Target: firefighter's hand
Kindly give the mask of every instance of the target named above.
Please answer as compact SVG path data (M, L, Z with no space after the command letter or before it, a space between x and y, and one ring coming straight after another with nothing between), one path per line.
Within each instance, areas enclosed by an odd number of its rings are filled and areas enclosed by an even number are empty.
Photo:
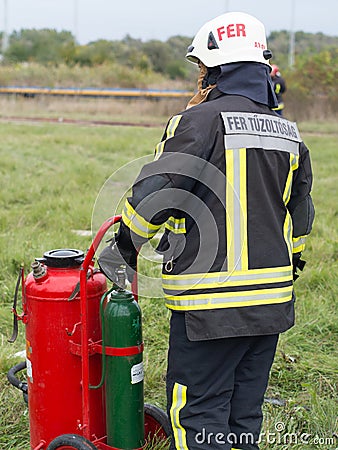
M303 270L306 263L305 261L301 260L301 254L300 252L298 253L293 254L293 280L295 281L299 276L297 273L298 268L301 272Z
M121 268L125 268L128 281L131 283L134 277L136 270L136 266L137 256L134 251L124 251L119 249L115 241L113 241L109 246L105 247L98 257L98 263L101 270L108 279L117 284L119 284L118 276L118 272Z

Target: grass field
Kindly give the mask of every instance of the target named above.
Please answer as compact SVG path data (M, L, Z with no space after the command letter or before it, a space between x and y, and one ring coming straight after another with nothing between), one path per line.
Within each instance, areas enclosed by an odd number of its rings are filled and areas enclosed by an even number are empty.
M89 246L91 237L81 235L73 230L91 230L93 222L95 229L99 217L109 217L119 200L112 191L110 198L107 191L102 202L102 188L108 178L127 163L152 153L162 134L162 128L120 127L87 127L79 125L17 123L2 121L0 125L0 168L2 187L0 194L0 444L1 450L23 450L29 448L28 413L20 393L8 384L6 377L7 370L21 359L14 354L24 348L23 325L17 342L11 345L6 342L11 333L11 305L18 269L23 262L28 272L31 261L53 248L70 247L85 250ZM278 401L264 403L264 423L261 449L332 450L337 449L337 312L336 299L338 295L337 280L337 182L338 164L337 155L338 127L336 123L323 124L305 123L300 125L304 140L311 149L315 178L313 196L316 208L316 218L313 232L304 255L308 265L296 285L297 300L296 305L297 325L281 337L272 371L267 397ZM140 300L144 320L146 380L146 400L165 408L165 372L169 314L160 300L146 297ZM133 164L132 169L136 172L142 161ZM154 121L162 124L162 117L157 116ZM1 118L12 113L4 110ZM149 272L159 268L148 267Z

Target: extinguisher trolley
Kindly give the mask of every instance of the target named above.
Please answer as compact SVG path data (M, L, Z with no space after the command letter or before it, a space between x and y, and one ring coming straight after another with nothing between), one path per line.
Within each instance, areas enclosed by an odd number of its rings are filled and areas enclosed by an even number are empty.
M114 216L105 221L98 231L85 256L82 251L71 249L59 249L46 252L42 258L37 258L32 265L32 272L25 277L22 269L17 283L13 307L14 319L14 330L10 343L15 341L18 331L17 321L21 320L26 325L26 361L15 365L8 373L8 379L13 385L23 391L24 399L28 402L30 426L30 443L33 450L75 449L120 450L141 450L148 440L165 440L170 436L167 414L157 406L143 403L143 365L142 358L143 348L140 311L137 301L137 272L134 278L130 292L115 285L108 291L105 276L94 265L94 254L108 229L121 220L121 216ZM16 304L20 281L22 282L22 315L17 313ZM26 368L27 382L20 381L15 374Z

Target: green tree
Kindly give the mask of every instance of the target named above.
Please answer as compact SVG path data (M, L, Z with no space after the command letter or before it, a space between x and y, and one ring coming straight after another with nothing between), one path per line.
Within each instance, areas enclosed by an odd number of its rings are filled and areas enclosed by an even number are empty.
M151 62L153 70L160 73L165 73L167 65L171 59L171 55L169 46L165 43L161 41L157 40L151 40L143 44L143 51L148 57Z
M302 31L297 31L295 34L295 57L296 65L305 59L313 57L317 54L326 49L336 47L338 46L338 37L325 35L322 33L306 33ZM288 61L290 41L290 31L282 30L280 31L272 31L268 37L268 48L272 51L273 55L271 62L276 64L283 70L287 69L288 65Z
M20 62L25 61L33 61L41 63L59 63L63 61L63 51L70 45L75 44L75 40L72 34L67 31L63 31L59 32L52 29L44 29L40 30L32 29L22 29L21 31L12 33L10 37L10 45L5 54L6 61L16 61Z

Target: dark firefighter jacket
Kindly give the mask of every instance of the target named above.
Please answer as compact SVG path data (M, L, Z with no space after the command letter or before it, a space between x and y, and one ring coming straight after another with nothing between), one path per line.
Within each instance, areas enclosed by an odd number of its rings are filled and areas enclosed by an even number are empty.
M207 101L170 118L163 137L156 148L154 161L144 166L134 184L131 197L126 200L117 240L121 253L129 251L132 244L137 247L154 236L164 223L165 231L158 248L164 257L162 281L166 304L171 310L185 312L188 335L191 340L278 333L291 327L294 323L292 254L303 251L306 236L311 230L314 212L310 195L312 176L309 152L300 137L296 124L281 118L266 106L237 95L225 95L214 88Z

